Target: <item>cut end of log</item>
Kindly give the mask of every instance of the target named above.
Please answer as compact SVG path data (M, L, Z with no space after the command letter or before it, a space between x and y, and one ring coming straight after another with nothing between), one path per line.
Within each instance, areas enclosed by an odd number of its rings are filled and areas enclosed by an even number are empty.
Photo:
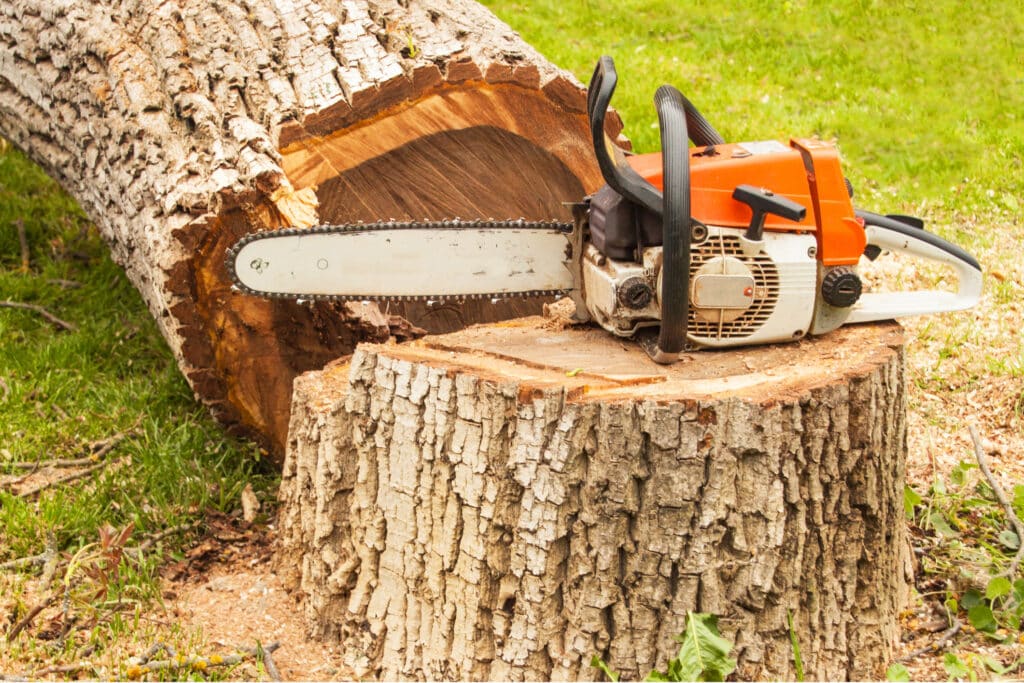
M362 344L351 359L297 379L283 482L279 563L294 568L311 630L325 638L338 638L365 674L385 678L592 680L598 673L588 665L596 654L629 679L664 668L690 611L713 613L735 649L740 679L788 679L794 676L789 618L799 641L807 677L820 680L879 678L890 658L906 593L902 497L906 438L902 332L897 324L846 327L824 336L786 345L693 353L674 366L655 365L636 345L594 330L535 318L473 327L407 344Z
M387 305L385 314L352 316L351 308L338 304L259 300L233 291L224 263L225 252L244 234L274 228L396 220L491 219L571 220L565 203L577 201L602 183L591 151L585 113L585 91L560 74L541 84L537 69L526 64L507 71L489 65L465 79L472 61L462 60L460 69L449 69L436 79L419 72L394 79L402 86L366 83L367 91L281 128L280 166L283 173L275 189L262 196L252 193L222 199L220 215L199 219L176 233L182 244L194 246L194 256L170 283L173 295L195 303L182 322L184 359L197 390L223 421L261 439L274 457L282 457L287 426L291 383L296 375L351 352L359 341L383 341L393 334L405 339L414 328L443 333L472 324L539 313L546 299L508 299L493 305L485 301L429 306L417 302Z

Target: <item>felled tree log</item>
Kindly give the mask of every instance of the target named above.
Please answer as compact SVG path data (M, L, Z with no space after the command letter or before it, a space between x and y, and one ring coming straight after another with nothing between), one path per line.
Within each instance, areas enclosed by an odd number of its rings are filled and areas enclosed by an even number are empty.
M259 300L232 292L224 264L226 249L245 233L276 227L362 221L461 218L569 218L563 204L600 185L586 127L584 91L572 76L555 68L473 0L313 0L217 2L202 0L14 0L0 4L0 132L38 162L82 204L146 301L194 391L222 421L260 435L278 454L283 450L293 376L351 351L357 341L412 334L398 314L431 331L452 330L469 323L536 312L538 304L514 302L493 308L369 308Z
M597 330L553 329L548 321L532 317L512 324L481 326L408 344L360 346L352 358L297 379L282 490L280 566L292 570L312 632L340 642L359 673L388 679L585 680L601 676L589 661L597 654L627 678L639 679L674 656L689 610L717 614L724 635L734 641L740 679L792 679L795 675L789 616L808 680L878 679L892 656L908 575L902 501L906 444L903 339L896 324L853 327L790 345L719 352L695 352L674 367L656 366L638 348Z

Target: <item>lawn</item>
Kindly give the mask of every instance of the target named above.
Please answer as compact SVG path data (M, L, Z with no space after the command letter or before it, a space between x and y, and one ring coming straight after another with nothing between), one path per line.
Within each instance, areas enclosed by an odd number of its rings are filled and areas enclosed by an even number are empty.
M1005 514L974 464L971 424L1019 515L1024 514L1024 432L1024 346L1020 338L1024 268L1018 251L1024 234L1024 6L1008 3L839 3L722 1L690 3L630 0L488 0L484 3L549 58L586 81L599 55L613 55L621 80L614 101L637 151L655 151L659 142L652 97L658 85L671 82L685 93L729 141L815 136L838 141L860 208L923 215L932 229L978 256L987 273L985 298L976 311L908 321L908 380L911 416L908 516L918 557L918 593L904 617L909 651L958 621L965 626L934 655L906 662L915 678L1012 676L1017 664L1024 583L993 584L991 577L1006 569L1015 549ZM196 635L138 624L162 602L158 570L188 552L210 515L237 516L247 484L270 514L277 481L251 444L227 437L191 396L141 299L112 261L87 216L50 180L13 148L0 148L0 300L33 303L60 319L51 321L35 310L0 307L0 563L39 558L28 565L0 568L0 633L8 634L48 593L37 591L38 574L54 567L55 552L76 561L59 565L65 603L48 624L60 632L71 619L90 626L87 639L41 637L38 630L0 645L0 675L78 662L86 649L109 676L125 672L126 654L139 653L159 637L185 648ZM943 272L898 260L884 275L905 286L933 286ZM89 476L62 483L60 477L86 469ZM28 469L24 462L77 461ZM120 572L111 570L111 559L129 555Z

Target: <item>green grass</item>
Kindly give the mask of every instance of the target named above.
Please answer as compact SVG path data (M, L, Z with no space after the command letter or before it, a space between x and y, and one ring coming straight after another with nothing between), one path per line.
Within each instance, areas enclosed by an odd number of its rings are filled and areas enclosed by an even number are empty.
M125 459L122 467L111 467L95 478L87 491L75 486L54 487L33 502L0 491L0 558L39 552L46 531L53 531L65 549L90 540L104 522L117 526L132 521L141 535L194 518L208 507L230 511L244 483L253 478L265 488L272 481L261 474L254 447L228 438L195 402L146 308L119 268L112 263L94 228L66 195L17 152L0 155L0 298L39 305L76 326L75 331L62 331L34 312L0 308L0 336L3 340L0 371L10 393L0 405L0 473L6 460L24 461L81 457L87 444L125 431L133 434L108 457ZM22 220L31 250L31 271L22 274L15 220ZM56 280L74 281L79 286L64 288Z
M0 307L0 478L0 562L40 554L51 537L66 558L100 540L101 528L135 528L126 544L129 549L165 529L191 524L200 532L204 516L212 510L230 513L238 508L241 489L249 482L263 499L271 501L277 479L259 459L255 446L229 438L195 401L146 308L82 211L46 176L20 154L10 149L0 155L0 299L38 305L76 327L73 331L62 330L35 312ZM165 538L137 559L122 562L118 577L103 591L97 591L97 577L74 572L74 612L88 614L95 626L77 633L61 649L23 633L14 644L0 646L0 666L5 654L30 662L75 660L76 646L99 643L98 652L117 641L133 611L159 598L158 566L193 543L196 534L178 533ZM11 464L89 456L89 446L118 434L127 435L103 460L107 465L79 481L51 486L32 496L19 498L15 478L27 473ZM65 570L59 570L52 585L27 589L24 584L38 569L21 579L5 571L0 601L14 621L51 590L57 591ZM21 221L30 250L29 272L22 272L16 221ZM90 566L102 559L87 552Z
M1024 31L1024 4L989 1L967 4L952 2L812 2L629 0L484 0L487 5L544 54L586 82L600 54L613 55L621 79L612 104L622 112L629 136L640 152L659 148L652 94L661 83L672 83L685 93L728 140L784 139L816 135L837 139L856 187L885 195L869 202L884 210L893 204L926 200L950 208L1020 208L1024 172Z

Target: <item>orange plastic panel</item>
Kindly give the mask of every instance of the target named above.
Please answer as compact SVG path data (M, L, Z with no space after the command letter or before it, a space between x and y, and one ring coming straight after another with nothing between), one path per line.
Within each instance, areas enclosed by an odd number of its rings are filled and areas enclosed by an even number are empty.
M808 213L803 221L793 222L771 215L766 217L765 230L815 232L818 243L818 257L826 265L852 265L857 263L866 244L863 222L855 216L835 146L819 140L792 139L789 148L780 143L741 143L718 145L713 155L707 155L704 148L690 149L691 189L691 215L706 224L744 228L751 220L751 209L746 205L731 198L736 185L745 184L767 188L805 206ZM661 190L663 186L661 153L628 156L629 164L643 177Z
M819 261L828 266L857 264L864 251L866 240L863 221L856 217L841 168L837 149L831 143L810 139L793 139L789 142L802 156L819 224Z
M766 216L765 229L772 231L790 231L813 232L817 227L807 176L800 153L779 143L735 143L715 146L715 155L706 155L703 148L692 148L690 161L691 213L697 220L713 225L742 228L749 225L752 212L748 205L731 198L736 186L744 184L767 188L807 207L805 220L795 222L771 215ZM663 188L661 153L630 156L628 162L639 174L660 189Z

